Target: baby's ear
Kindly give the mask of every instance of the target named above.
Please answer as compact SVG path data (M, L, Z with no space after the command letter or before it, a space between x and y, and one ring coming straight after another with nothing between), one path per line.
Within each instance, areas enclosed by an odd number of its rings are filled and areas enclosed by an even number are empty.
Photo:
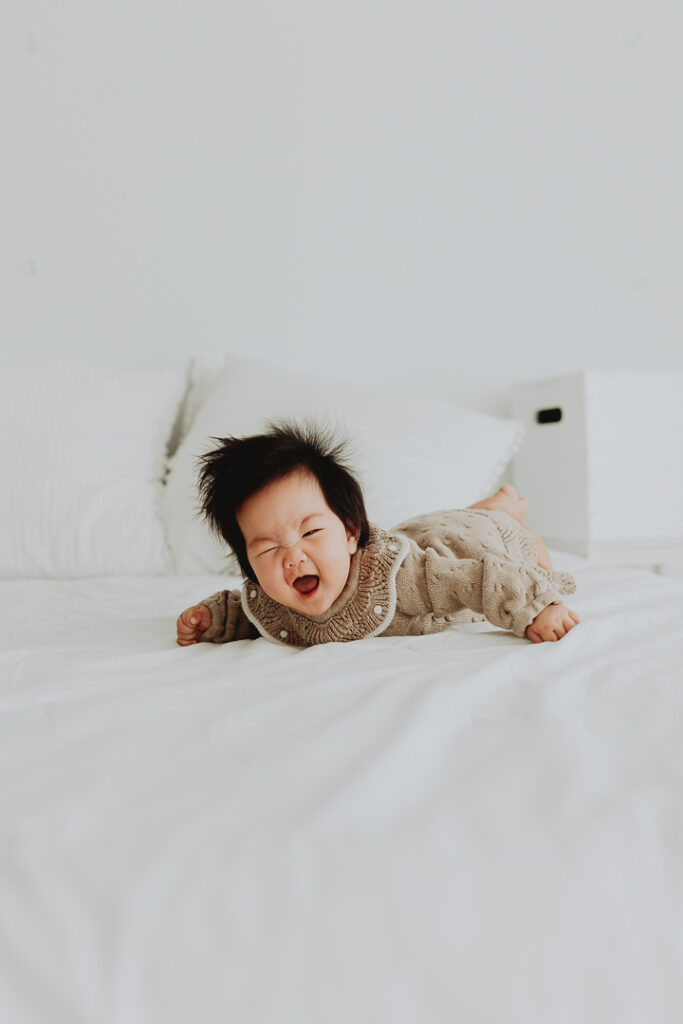
M347 536L347 547L349 554L354 554L358 547L358 540L360 535L360 531L358 528L347 526L346 534Z

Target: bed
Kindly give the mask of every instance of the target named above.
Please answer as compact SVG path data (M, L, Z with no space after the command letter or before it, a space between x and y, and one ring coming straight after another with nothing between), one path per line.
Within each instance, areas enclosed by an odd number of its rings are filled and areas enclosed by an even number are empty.
M181 372L153 398L148 381L139 382L139 416L165 422L151 449L169 474L146 527L124 487L140 571L105 561L123 555L120 535L99 551L93 522L110 514L92 480L78 494L89 515L71 546L56 493L51 508L64 550L48 536L38 565L35 500L2 526L14 530L14 546L0 544L1 687L0 1018L13 1024L174 1024L186 1021L307 1024L429 1021L479 1024L680 1021L683 1010L683 714L683 582L643 572L606 566L554 551L554 564L575 574L580 625L559 643L534 645L484 623L425 637L379 638L294 651L263 640L176 647L174 625L178 612L207 594L239 583L231 563L201 567L216 555L192 515L163 508L183 455L181 439L169 463L158 441L170 431L189 442L208 404L197 387L194 410ZM92 376L73 390L87 394L111 435L101 388L117 405L116 379L129 397L126 428L140 455L143 420L136 421L131 379L120 371ZM498 473L519 440L513 423L490 451L490 474ZM155 522L171 542L156 549L149 533ZM83 408L73 413L73 437L82 436ZM63 446L71 412L60 398ZM10 558L25 557L25 575L11 571ZM45 487L46 467L23 488ZM121 437L106 472L121 464ZM5 455L4 473L22 460Z

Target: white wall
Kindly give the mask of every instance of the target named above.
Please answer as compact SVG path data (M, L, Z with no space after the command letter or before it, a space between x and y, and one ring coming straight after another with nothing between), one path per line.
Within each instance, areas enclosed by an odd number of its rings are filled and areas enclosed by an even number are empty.
M506 409L511 382L584 368L683 367L683 198L683 5L677 0L464 0L223 0L111 0L6 0L0 55L3 132L0 294L2 354L96 351L178 359L191 352L250 351L312 368L412 378L419 388L493 411Z

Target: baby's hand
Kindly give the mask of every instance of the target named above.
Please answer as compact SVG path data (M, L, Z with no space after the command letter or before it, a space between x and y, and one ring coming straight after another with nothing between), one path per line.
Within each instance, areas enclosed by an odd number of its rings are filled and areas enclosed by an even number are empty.
M580 621L576 613L561 604L551 604L541 611L526 629L526 636L534 643L559 640Z
M182 646L190 645L196 643L201 635L211 625L211 611L205 606L200 604L189 608L182 612L177 621L177 643Z

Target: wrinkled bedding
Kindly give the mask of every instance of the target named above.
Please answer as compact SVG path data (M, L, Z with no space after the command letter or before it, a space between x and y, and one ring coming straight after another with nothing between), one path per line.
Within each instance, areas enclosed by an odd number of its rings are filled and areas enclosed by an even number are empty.
M293 651L262 640L178 648L173 627L178 611L236 579L214 576L0 581L0 1018L12 1024L210 1024L232 1020L250 1024L415 1024L542 1024L680 1022L683 1010L683 582L556 555L556 566L574 572L579 590L568 602L582 616L582 624L557 644L534 645L486 625L461 627L436 636L374 639Z

